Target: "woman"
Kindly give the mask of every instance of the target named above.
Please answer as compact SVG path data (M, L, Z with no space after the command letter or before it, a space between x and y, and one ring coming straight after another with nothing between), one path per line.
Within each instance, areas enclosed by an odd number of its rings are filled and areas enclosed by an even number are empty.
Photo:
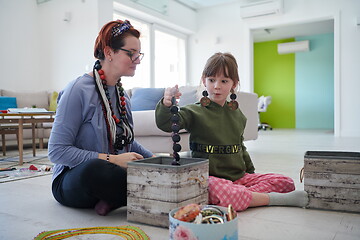
M53 176L52 191L56 200L63 205L76 208L94 208L99 215L105 215L114 209L126 205L127 193L126 167L128 162L149 157L154 155L134 140L132 117L129 104L129 99L120 82L122 76L133 76L135 71L143 56L139 39L140 33L132 27L129 21L118 20L107 23L100 31L95 42L94 55L97 59L92 72L84 74L70 83L59 96L57 112L49 141L49 159L55 164Z

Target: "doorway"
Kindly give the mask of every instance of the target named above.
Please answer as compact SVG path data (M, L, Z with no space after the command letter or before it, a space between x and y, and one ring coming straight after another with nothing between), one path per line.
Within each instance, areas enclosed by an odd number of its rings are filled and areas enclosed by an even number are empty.
M335 131L336 136L339 124L337 110L338 103L337 102L339 90L336 86L338 86L339 79L336 73L339 67L336 60L338 57L338 48L337 41L339 28L335 26L336 18L333 19L321 20L311 22L295 24L283 26L275 26L263 28L250 29L251 39L253 50L253 91L259 95L282 94L282 97L273 98L273 106L269 106L268 111L261 116L274 127L285 128L316 129L330 129ZM310 49L314 52L290 54L292 57L287 56L287 60L281 64L280 68L288 63L292 58L294 61L294 85L294 90L287 91L284 89L279 94L279 88L275 85L280 83L278 78L272 85L270 76L259 80L259 67L256 60L258 54L256 45L264 45L273 43L274 47L278 41L299 41L308 37L311 40ZM306 70L306 67L315 66L308 61L312 59L320 66L314 70L323 68L324 63L322 59L314 59L315 55L321 56L325 52L319 53L329 39L331 45L332 55L324 57L325 61L330 58L331 62L325 64L327 67L322 74L318 72ZM282 108L286 105L292 104L293 110L287 106L287 111ZM275 118L283 120L273 124L268 121L274 121ZM319 80L318 73L320 76L327 75L323 73L331 73ZM289 120L285 125L284 121L284 117ZM267 87L268 91L264 91L263 85ZM291 71L291 67L287 66L287 70ZM311 79L311 72L313 72L313 79ZM268 64L274 62L272 59ZM326 87L321 87L325 83ZM289 82L293 79L287 79ZM287 85L291 87L288 81ZM293 124L289 123L293 120Z

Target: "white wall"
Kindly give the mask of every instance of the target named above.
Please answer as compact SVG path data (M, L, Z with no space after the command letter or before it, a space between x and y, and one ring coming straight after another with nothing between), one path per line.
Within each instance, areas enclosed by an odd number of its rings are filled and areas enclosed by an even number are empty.
M1 37L0 50L3 56L0 60L0 65L3 71L4 75L2 79L0 88L11 90L31 91L38 90L58 90L63 88L67 83L85 72L85 65L91 65L94 60L92 52L94 42L99 26L98 0L54 0L38 5L35 0L16 0L12 1L0 0L0 11L1 21L0 25ZM70 12L71 16L71 22L64 21L65 12ZM110 0L110 15L112 12L112 2ZM11 36L8 38L4 36Z
M83 2L79 0L75 1L71 0L53 0L38 6L39 25L40 29L39 40L39 59L40 73L39 78L46 82L51 82L50 87L54 89L62 89L69 82L85 72L90 70L94 60L92 51L99 24L98 23L97 0L87 0ZM71 13L71 20L67 22L63 20L66 11ZM88 64L88 69L85 68Z
M244 23L240 18L240 6L236 3L232 4L221 5L217 7L207 8L198 12L198 29L196 33L189 38L190 52L190 78L193 85L198 85L200 82L201 73L206 62L209 57L216 52L231 52L237 59L239 67L240 80L241 90L248 90L245 73L243 61L244 62L248 61L243 57L246 56L248 42L244 36L246 28Z
M8 0L0 0L0 51L1 55L0 60L0 68L2 75L0 78L0 88L5 88L9 90L22 89L36 89L43 86L39 78L38 53L38 35L39 31L37 9L36 1L18 0L6 1ZM44 88L48 87L49 83L44 83Z
M191 66L191 71L190 75L193 82L197 84L203 67L207 58L217 51L228 51L233 53L238 60L241 83L241 89L244 91L253 91L253 59L252 52L253 46L251 29L281 26L285 24L293 24L324 20L327 19L334 19L335 31L335 94L335 136L360 136L360 128L356 127L360 121L360 111L356 106L357 98L360 88L360 27L356 25L356 18L360 16L360 1L354 0L341 1L337 0L330 0L326 1L318 0L284 0L284 14L280 16L272 16L260 18L256 20L242 20L240 16L240 2L219 6L215 8L209 8L199 11L198 16L198 31L190 38ZM220 37L220 42L216 43L217 37Z

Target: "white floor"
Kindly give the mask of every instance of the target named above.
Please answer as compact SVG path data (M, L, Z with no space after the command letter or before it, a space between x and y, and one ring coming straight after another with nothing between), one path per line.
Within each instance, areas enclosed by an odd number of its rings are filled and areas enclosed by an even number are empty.
M118 209L106 217L98 216L92 209L86 210L72 209L60 205L53 199L50 188L51 176L44 176L0 184L0 239L12 240L25 239L32 239L39 233L48 230L83 227L129 225L139 226L154 240L163 240L168 239L168 229L160 228L134 223L126 222L126 208ZM292 207L258 207L239 213L239 239L284 239L349 240L360 240L360 214L298 208ZM299 180L299 172L303 164L305 151L353 151L360 152L360 138L335 138L332 132L325 131L275 130L261 131L259 137L256 141L249 141L245 143L256 167L257 173L273 172L285 174L295 179L297 189L303 189L303 185ZM99 239L100 236L88 236L84 238L75 239ZM116 239L115 235L100 239Z

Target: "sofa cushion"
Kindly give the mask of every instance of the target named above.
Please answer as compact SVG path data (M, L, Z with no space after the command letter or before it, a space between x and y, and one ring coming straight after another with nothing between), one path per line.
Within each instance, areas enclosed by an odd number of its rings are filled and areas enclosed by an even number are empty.
M130 100L131 102L131 110L134 111L154 110L156 106L156 105L163 96L164 94L164 88L134 88L132 91L132 95Z
M163 131L158 128L157 128L155 120L155 110L147 110L145 111L136 111L132 112L133 121L134 125L134 131L135 137L142 136L167 136L171 139L171 133L168 133Z
M50 98L49 111L53 111L55 112L57 108L57 104L58 92L54 91L51 95Z
M155 110L147 110L145 111L133 111L132 114L133 119L134 129L135 138L139 136L162 136L169 137L170 140L171 138L171 132L165 132L159 129L156 125L155 114ZM182 129L178 132L180 133L184 133L187 131L183 129Z
M181 93L182 94L178 103L178 105L181 107L190 104L192 104L198 101L197 92L197 87L183 86L185 87L180 87L179 90Z
M17 104L16 99L17 98L13 97L0 96L0 110L7 110L9 108L17 108Z
M17 105L18 108L32 107L35 106L38 108L44 108L48 109L49 105L48 97L48 93L46 91L30 92L17 92L5 90L3 90L2 93L3 96L14 97L16 97Z

